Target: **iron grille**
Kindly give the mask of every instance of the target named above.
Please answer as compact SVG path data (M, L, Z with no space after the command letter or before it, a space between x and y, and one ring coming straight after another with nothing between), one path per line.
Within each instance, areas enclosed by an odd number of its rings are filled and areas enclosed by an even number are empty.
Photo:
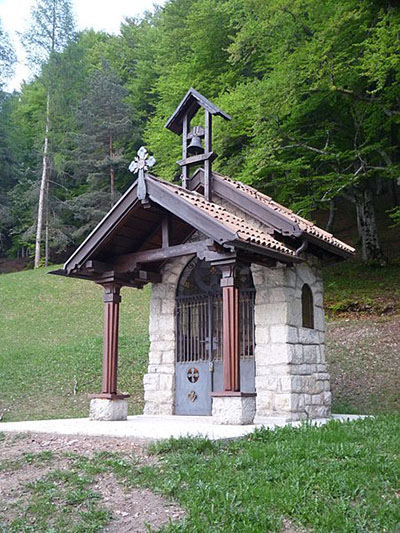
M191 362L212 360L217 361L222 361L222 294L200 296L183 296L177 297L177 310L176 314L177 320L177 362ZM255 295L255 289L239 290L239 347L241 359L250 359L254 357L255 339L254 311Z

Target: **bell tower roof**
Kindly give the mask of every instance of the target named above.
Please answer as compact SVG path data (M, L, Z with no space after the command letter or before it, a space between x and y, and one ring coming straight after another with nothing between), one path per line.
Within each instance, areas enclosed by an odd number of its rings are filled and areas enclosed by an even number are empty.
M168 120L165 126L166 128L179 135L183 132L183 120L186 115L188 120L189 122L201 107L208 111L212 115L218 115L227 120L231 120L231 117L206 98L193 88L190 88L178 106L173 114Z

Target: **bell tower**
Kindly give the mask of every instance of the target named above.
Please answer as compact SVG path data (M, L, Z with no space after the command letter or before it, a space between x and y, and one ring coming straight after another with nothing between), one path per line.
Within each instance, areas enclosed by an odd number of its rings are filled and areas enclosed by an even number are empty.
M213 160L218 156L212 149L212 121L213 115L218 115L227 120L231 120L231 117L225 113L197 91L191 87L173 114L166 123L165 127L175 133L182 136L182 159L178 161L182 171L181 176L183 188L187 188L188 181L190 178L189 171L191 167L203 164L204 168L204 195L207 200L211 202L212 192L212 174L211 167ZM205 111L204 127L198 125L191 128L191 120L201 107Z

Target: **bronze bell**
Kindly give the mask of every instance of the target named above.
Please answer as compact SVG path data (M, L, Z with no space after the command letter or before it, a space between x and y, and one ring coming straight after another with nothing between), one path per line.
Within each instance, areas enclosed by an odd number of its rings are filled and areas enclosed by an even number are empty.
M204 153L204 151L201 140L200 136L194 134L192 137L191 141L187 148L187 153L190 155L199 155L203 153Z

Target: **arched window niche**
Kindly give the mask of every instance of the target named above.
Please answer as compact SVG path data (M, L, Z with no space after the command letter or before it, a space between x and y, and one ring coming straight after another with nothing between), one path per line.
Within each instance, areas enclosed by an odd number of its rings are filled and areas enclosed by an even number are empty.
M310 329L314 329L314 311L313 294L311 289L308 284L304 284L302 288L302 295L301 299L302 303L302 326Z

